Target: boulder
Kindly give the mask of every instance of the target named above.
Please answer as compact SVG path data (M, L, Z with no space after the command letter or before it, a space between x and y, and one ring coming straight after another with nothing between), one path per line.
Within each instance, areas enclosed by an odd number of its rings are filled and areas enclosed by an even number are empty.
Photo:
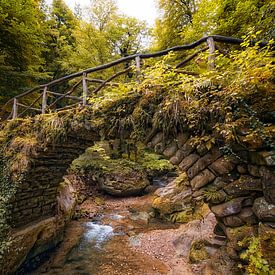
M181 171L185 171L189 169L199 158L199 155L195 154L192 154L184 158L180 164L179 163L179 167Z
M203 171L195 177L190 181L192 189L195 190L197 190L209 183L215 179L215 175L212 173L207 169L206 169Z
M270 204L266 201L264 197L260 197L255 200L253 206L253 211L260 221L266 221L275 222L275 206L274 204Z
M237 214L241 212L242 206L242 202L243 202L245 198L243 197L239 197L241 198L236 198L222 204L217 205L210 207L211 210L217 217L222 218L228 216Z
M242 175L239 179L231 183L230 183L224 187L225 192L229 195L235 197L249 195L251 192L256 191L261 192L262 190L262 183L261 179L255 178L250 176L246 176Z
M99 189L105 192L110 195L115 196L123 197L128 196L138 195L142 193L149 184L150 184L146 174L144 172L132 169L129 172L127 168L127 170L121 173L111 172L102 174L98 179L99 185Z
M227 174L233 170L235 165L229 160L224 157L222 157L218 159L209 166L209 169L217 175L223 175Z

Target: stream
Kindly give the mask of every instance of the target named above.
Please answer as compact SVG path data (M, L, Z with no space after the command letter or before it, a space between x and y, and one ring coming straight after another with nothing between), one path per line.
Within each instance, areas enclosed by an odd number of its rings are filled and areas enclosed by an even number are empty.
M179 225L166 222L154 217L151 207L151 201L153 192L146 195L138 197L122 198L104 197L104 203L96 206L94 198L89 198L80 206L87 211L92 211L93 218L89 219L82 219L75 221L71 221L67 227L64 240L58 248L51 255L49 260L30 274L85 274L100 275L119 274L123 275L128 274L142 275L146 274L150 275L157 274L194 274L186 260L179 256L173 245L173 240L179 232ZM165 185L164 181L155 180L154 183L158 187Z

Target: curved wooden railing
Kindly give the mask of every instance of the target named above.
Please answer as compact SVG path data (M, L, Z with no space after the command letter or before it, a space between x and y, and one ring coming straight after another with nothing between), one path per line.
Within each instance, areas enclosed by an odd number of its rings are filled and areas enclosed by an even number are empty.
M24 116L26 114L30 111L43 114L49 111L58 111L75 107L75 106L82 105L86 106L89 95L98 93L101 89L107 85L119 85L115 83L110 82L119 76L128 73L132 68L130 67L117 73L106 80L88 78L88 74L102 71L123 63L128 63L131 61L135 61L137 79L138 79L141 71L141 60L144 59L159 57L166 55L171 52L188 50L193 49L205 43L206 43L206 46L202 48L184 60L175 67L177 69L181 67L194 58L201 52L209 49L209 69L214 68L214 61L215 57L214 55L216 48L215 42L219 42L238 45L242 43L242 39L217 35L204 37L190 44L179 46L177 46L153 53L141 54L135 54L95 67L79 72L68 75L31 89L10 99L3 107L3 111L10 106L12 105L12 110L7 119L13 119ZM50 91L51 88L77 78L82 77L66 93L60 93ZM28 106L19 101L32 94L37 95L38 92L38 97ZM69 99L77 102L61 108L56 107L58 102L63 99ZM88 83L100 84L91 94L88 89ZM81 84L82 86L82 97L72 95ZM54 101L49 104L48 99L49 94L55 96ZM265 43L259 43L260 47L266 45ZM35 107L39 102L39 108ZM0 118L4 117L1 113ZM24 108L19 111L19 108ZM185 73L185 71L181 71L180 72Z

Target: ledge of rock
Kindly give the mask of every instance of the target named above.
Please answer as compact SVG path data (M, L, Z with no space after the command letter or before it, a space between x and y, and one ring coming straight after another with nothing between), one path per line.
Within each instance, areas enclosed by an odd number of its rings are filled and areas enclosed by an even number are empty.
M24 262L29 259L33 258L42 253L50 249L55 247L58 243L62 241L63 237L63 232L64 224L63 220L58 217L51 217L18 229L11 233L11 245L5 256L5 261L2 267L2 274L13 274L20 266Z

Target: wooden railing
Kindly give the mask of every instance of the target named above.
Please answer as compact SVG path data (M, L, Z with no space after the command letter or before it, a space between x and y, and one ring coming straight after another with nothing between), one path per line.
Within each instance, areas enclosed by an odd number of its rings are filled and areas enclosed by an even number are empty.
M215 35L204 37L190 44L180 46L176 46L168 49L153 53L143 54L135 54L92 68L83 71L68 75L31 89L9 100L3 107L3 111L10 106L12 105L12 110L10 114L6 119L15 119L19 117L22 117L31 111L35 113L39 113L44 114L48 112L54 112L66 109L69 109L79 105L86 106L88 102L87 100L90 95L98 93L103 88L107 85L117 85L119 84L111 82L116 78L127 73L133 68L130 67L119 72L105 80L89 78L88 75L92 73L99 72L123 63L129 64L130 61L135 61L136 73L137 81L139 81L139 77L141 73L141 60L146 59L164 56L171 52L175 52L193 49L205 43L206 43L206 46L200 49L177 65L175 68L178 69L197 56L201 52L209 49L209 54L208 63L209 69L213 69L215 65L215 57L214 53L217 48L214 42L219 42L238 45L242 43L243 39ZM78 80L67 92L61 93L51 91L52 88L65 83L76 78ZM63 99L69 99L77 102L58 108L57 103ZM22 103L22 99L23 99L32 94L36 97L34 101L28 105ZM100 84L94 91L90 92L88 88L88 83ZM72 95L80 85L82 88L82 96L76 96ZM54 101L50 103L48 99L50 95L54 96ZM3 121L3 112L0 115ZM260 47L266 44L260 43ZM19 107L21 110L19 113Z

